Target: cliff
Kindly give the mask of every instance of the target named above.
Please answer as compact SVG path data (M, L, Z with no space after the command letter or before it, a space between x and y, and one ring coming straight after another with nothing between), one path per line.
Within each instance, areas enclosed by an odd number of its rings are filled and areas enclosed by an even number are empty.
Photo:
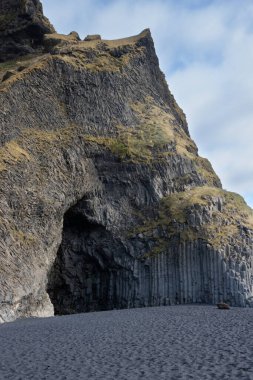
M82 42L75 31L68 36L56 34L44 16L38 0L35 16L28 17L29 23L39 19L43 26L32 51L12 51L10 60L9 46L2 48L0 68L0 115L1 137L0 160L0 258L0 322L26 316L41 316L116 308L198 302L213 303L224 301L237 306L251 305L252 289L252 254L253 224L252 211L240 196L224 191L208 160L200 157L196 146L190 137L185 116L169 90L159 65L150 31L145 29L140 35L125 39L110 41L91 36ZM20 34L14 27L20 38L25 35L25 46L30 46L34 29L30 27ZM7 41L13 36L7 32Z
M0 62L19 56L35 52L43 49L43 36L47 33L54 33L55 31L53 27L48 20L43 14L42 6L39 0L1 0L0 5Z

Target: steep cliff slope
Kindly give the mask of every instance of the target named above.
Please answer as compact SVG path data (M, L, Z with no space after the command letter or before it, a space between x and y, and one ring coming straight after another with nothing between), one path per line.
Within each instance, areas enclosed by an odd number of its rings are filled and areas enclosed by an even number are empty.
M196 302L214 303L223 300L239 306L251 305L252 289L252 255L253 221L252 211L238 195L224 191L209 162L198 155L197 147L190 138L185 116L174 100L161 73L149 29L137 36L113 41L102 40L97 37L81 41L75 32L67 36L55 34L51 28L32 53L0 64L0 117L1 137L0 160L0 235L0 321L9 321L21 316L38 316L114 308Z

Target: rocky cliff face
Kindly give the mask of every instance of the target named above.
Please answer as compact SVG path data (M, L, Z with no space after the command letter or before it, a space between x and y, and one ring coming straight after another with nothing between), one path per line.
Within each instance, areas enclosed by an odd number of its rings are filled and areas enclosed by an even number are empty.
M0 321L9 321L22 316L40 316L115 308L197 302L214 303L222 300L238 306L250 305L252 295L252 242L253 224L252 211L238 195L224 191L209 162L198 155L197 147L190 138L185 117L170 92L160 69L149 29L137 36L115 41L100 40L99 36L81 41L76 33L65 36L52 33L44 35L38 51L0 64L0 115L1 137L0 160L0 235Z
M43 43L43 35L47 33L55 33L54 29L48 20L43 14L42 6L39 0L0 0L0 62L13 58L19 55L30 54L41 50Z

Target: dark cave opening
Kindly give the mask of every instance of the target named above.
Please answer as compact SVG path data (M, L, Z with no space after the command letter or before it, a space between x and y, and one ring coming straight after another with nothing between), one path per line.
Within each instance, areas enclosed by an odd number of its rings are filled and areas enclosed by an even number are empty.
M49 274L48 279L47 291L54 307L54 311L56 315L69 314L126 307L126 301L119 294L119 281L123 274L122 269L115 261L113 257L113 251L122 249L116 239L102 225L90 222L84 214L81 208L76 205L67 211L64 218L62 241L58 251L57 256Z

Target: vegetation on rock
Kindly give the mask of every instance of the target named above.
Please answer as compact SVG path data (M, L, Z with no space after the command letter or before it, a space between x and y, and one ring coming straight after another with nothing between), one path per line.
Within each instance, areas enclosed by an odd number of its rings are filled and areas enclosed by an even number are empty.
M157 230L163 230L164 235L155 241L155 246L147 255L157 254L163 252L166 248L168 240L172 239L176 237L181 241L192 241L200 239L205 241L215 248L224 248L229 244L241 244L242 236L251 238L253 227L253 210L248 206L240 195L219 188L204 186L202 187L196 187L183 192L178 192L163 198L160 203L157 216L151 219L143 219L142 226L137 229L137 233L141 233L148 236L154 235Z
M0 42L2 51L0 67L0 116L1 136L0 159L0 258L0 321L9 321L21 316L52 315L54 306L58 313L138 306L198 302L218 303L223 296L235 305L246 306L252 295L252 266L253 220L252 211L238 195L222 190L220 181L208 160L199 156L196 145L190 137L185 116L170 92L160 69L150 31L146 30L134 37L112 41L90 38L81 42L76 32L66 36L57 34L43 16L40 2L35 0L25 20L8 30ZM17 2L4 0L1 4L6 19ZM26 7L27 0L21 4Z

